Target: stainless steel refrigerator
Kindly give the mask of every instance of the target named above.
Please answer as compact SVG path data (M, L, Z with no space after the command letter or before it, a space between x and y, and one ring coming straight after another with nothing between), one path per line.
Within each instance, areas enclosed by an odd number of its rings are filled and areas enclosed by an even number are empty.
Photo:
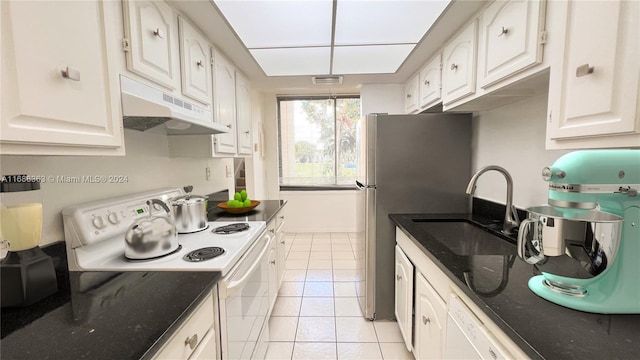
M470 200L465 190L471 175L471 114L439 114L395 115L371 114L366 117L360 138L360 154L357 186L361 190L359 194L361 201L358 208L363 212L358 217L362 231L358 233L355 244L356 254L356 265L359 272L359 281L356 287L359 302L364 316L370 319L386 319L394 317L394 262L395 228L388 216L391 213L464 213L470 210Z

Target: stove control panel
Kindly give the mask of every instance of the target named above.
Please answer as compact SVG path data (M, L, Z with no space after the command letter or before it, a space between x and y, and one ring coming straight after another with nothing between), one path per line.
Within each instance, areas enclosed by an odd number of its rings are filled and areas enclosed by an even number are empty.
M62 211L65 235L65 240L74 248L95 243L118 236L123 235L132 223L139 218L149 216L150 209L146 202L151 199L159 199L165 202L170 208L169 199L184 195L182 189L163 189L159 190L136 194L132 196L125 196L66 208ZM164 210L154 204L153 212Z

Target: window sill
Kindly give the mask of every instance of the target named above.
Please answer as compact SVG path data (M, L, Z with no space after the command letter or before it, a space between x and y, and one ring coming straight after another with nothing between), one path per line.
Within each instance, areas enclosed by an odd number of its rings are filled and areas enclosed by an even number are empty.
M348 190L357 190L357 187L354 185L314 185L310 186L304 185L280 185L280 191L325 191Z

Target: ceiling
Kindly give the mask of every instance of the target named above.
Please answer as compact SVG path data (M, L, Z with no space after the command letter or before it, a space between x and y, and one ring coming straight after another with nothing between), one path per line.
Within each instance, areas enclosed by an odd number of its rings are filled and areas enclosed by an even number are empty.
M431 27L412 48L397 70L391 73L368 73L376 71L368 70L363 74L347 74L346 68L334 61L333 68L329 67L329 73L344 75L342 85L313 85L310 75L286 75L268 76L256 60L256 56L252 54L253 40L243 42L238 32L231 27L219 8L210 0L170 0L172 4L198 26L213 43L215 47L233 62L250 80L252 88L267 92L283 94L346 93L358 93L362 84L400 84L406 82L438 50L485 4L486 0L453 0ZM389 28L394 22L365 17L352 22L359 27L369 29L363 33L372 36L391 35ZM348 36L338 37L338 11L341 0L328 1L333 4L337 1L338 6L332 9L332 25L337 30L332 34L334 49L334 57L338 57L340 45L351 44L354 39L348 40ZM292 38L281 34L272 34L261 40L270 45L264 49L281 46L288 47L292 44L283 45ZM290 67L307 65L303 60L290 56L278 62ZM354 55L346 57L349 61L364 68L370 65L377 56L368 54L365 61L353 61ZM348 2L365 7L379 3L398 2L389 0L361 0ZM246 16L250 25L255 26L261 21L262 11L256 14ZM372 44L383 45L365 36L358 47L360 51ZM326 1L296 0L300 5L310 6L314 3L326 3ZM280 0L252 0L252 4L285 2ZM314 20L327 23L327 14ZM426 3L431 0L411 0L410 2ZM257 28L265 28L269 26L263 24ZM238 17L243 18L243 12L239 12ZM312 46L313 50L324 46ZM224 1L231 3L247 1ZM384 40L385 45L389 45L390 41ZM417 22L414 17L410 22ZM263 49L261 46L253 49ZM238 31L242 33L239 26Z
M412 1L313 0L302 1L297 0L232 0L213 0L217 7L267 76L372 74L395 73L411 51L447 6L450 0Z

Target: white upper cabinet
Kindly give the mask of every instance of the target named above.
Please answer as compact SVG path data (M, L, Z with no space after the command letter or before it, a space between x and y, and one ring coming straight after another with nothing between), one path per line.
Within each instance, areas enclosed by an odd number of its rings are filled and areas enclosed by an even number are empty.
M546 36L544 32L545 6L544 1L534 0L511 0L507 1L496 1L483 11L480 17L480 24L478 54L478 78L479 86L485 88L542 61L543 47Z
M172 90L178 89L180 85L179 61L177 35L177 16L174 10L163 1L135 0L123 0L125 38L123 44L126 53L127 69L132 72Z
M640 103L639 89L640 69L640 1L570 1L567 6L566 31L562 53L557 54L551 69L547 126L547 148L617 147L632 146L640 146L640 120L638 115Z
M215 153L236 154L237 150L236 107L235 78L235 69L232 63L227 60L223 55L216 51L214 65L214 121L229 128L231 132L227 133L214 135L216 137L215 148Z
M442 89L443 104L446 105L475 93L476 79L476 54L477 32L477 20L474 20L471 24L455 37L443 50Z
M423 69L419 72L419 91L420 97L419 106L421 110L426 109L441 102L442 76L442 54L438 53L435 57L431 59Z
M117 74L109 65L109 56L118 53L106 36L114 31L104 19L105 15L104 3L96 1L43 2L21 1L1 1L0 6L1 40L1 100L0 154L74 154L85 155L98 154L123 155L122 120L119 106Z
M182 81L182 93L206 105L211 105L212 99L211 58L211 49L207 39L195 28L187 21L183 18L179 17L180 50Z
M414 113L418 111L419 86L418 83L419 79L419 75L417 74L410 79L405 85L404 89L405 99L405 113Z
M238 147L237 148L238 154L247 155L252 155L252 130L251 107L251 97L249 84L247 80L240 72L236 71L235 76L236 108L237 134Z

